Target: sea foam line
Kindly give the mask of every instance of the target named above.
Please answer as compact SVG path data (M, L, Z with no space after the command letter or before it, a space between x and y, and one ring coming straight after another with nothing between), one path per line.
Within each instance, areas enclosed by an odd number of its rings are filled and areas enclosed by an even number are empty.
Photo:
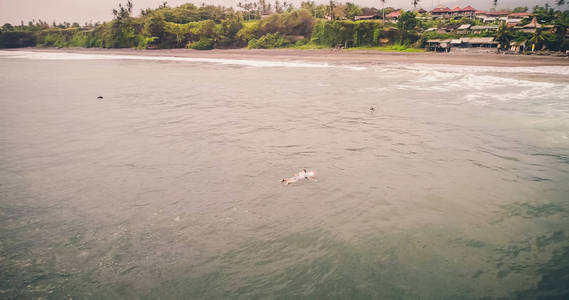
M457 65L437 64L432 64L417 63L413 64L405 64L407 65L395 64L400 67L411 70L422 71L434 71L460 73L505 73L526 74L530 73L535 74L537 73L561 75L569 75L569 67L565 66L543 66L521 67L484 66Z
M26 59L49 60L134 60L157 61L192 62L212 63L226 65L234 65L256 67L283 67L306 68L329 68L334 66L324 63L311 63L299 61L278 61L256 60L226 59L185 57L165 56L126 55L106 54L92 54L70 53L39 52L19 51L0 51L0 56L5 57ZM358 70L362 67L352 66L341 66L349 69Z

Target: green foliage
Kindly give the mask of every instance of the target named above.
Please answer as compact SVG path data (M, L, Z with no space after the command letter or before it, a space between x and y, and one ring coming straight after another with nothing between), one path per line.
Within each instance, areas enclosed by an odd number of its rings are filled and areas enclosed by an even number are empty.
M189 47L196 50L209 50L213 49L214 45L214 43L213 39L212 39L205 37L202 36L197 42L192 42L194 43L189 44Z
M243 26L242 29L240 29L236 35L237 40L246 44L247 43L252 39L253 39L257 37L257 30L259 21L255 20L253 21L249 21L243 22Z
M146 38L142 38L137 48L140 49L150 49L156 47L158 47L157 46L159 39L158 37L150 37Z
M533 13L534 15L537 19L538 23L543 24L552 24L556 17L555 15L555 11L553 8L545 7L540 7L536 6Z
M357 47L360 46L374 46L379 44L379 40L382 36L383 27L381 26L379 22L371 21L360 21L354 22L353 31L353 46Z
M70 47L86 47L88 44L88 35L82 32L75 32L71 37L71 38L68 45Z
M313 20L309 11L304 9L300 9L288 13L280 14L274 14L260 21L257 26L257 36L261 36L270 33L279 33L287 35L301 35L308 38L311 34L313 26Z
M569 50L569 39L566 39L562 41L559 48L560 48L561 51L565 51Z
M242 18L239 16L232 16L227 18L222 21L219 33L218 46L229 46L238 44L238 41L236 41L236 37L238 33L243 27Z
M502 49L508 49L513 37L512 32L512 30L505 24L507 23L502 23L499 27L496 33L495 40L499 42Z
M380 22L372 21L359 21L355 22L351 21L335 21L331 22L323 21L318 21L314 28L312 36L312 41L318 44L329 46L331 47L339 45L362 46L374 46L379 44L379 41L382 37L383 27Z
M135 47L144 49L157 48L187 48L202 49L240 47L248 46L254 48L294 47L300 49L342 46L360 48L377 48L402 51L411 45L424 45L427 39L442 38L458 38L453 34L440 34L433 32L424 32L417 44L420 29L461 24L481 25L479 21L467 18L444 20L417 19L414 12L403 12L398 23L378 21L329 21L317 18L331 17L335 18L352 17L363 14L382 14L381 10L359 7L353 2L344 4L334 1L316 5L314 1L303 1L300 9L294 10L290 4L276 2L274 7L266 0L238 5L242 10L237 12L230 8L203 4L199 7L189 3L173 8L164 3L155 9L144 9L138 17L132 17L133 3L128 0L113 10L113 21L82 27L75 23L48 24L40 20L16 26L7 23L0 27L0 47L24 47L29 46L52 47L99 47L114 48ZM540 24L550 24L556 26L552 32L542 31L536 36L502 26L497 32L489 31L467 35L481 37L494 37L505 47L512 41L526 41L532 39L540 45L552 50L567 50L569 46L566 36L569 25L569 11L557 11L547 5L534 7L534 13ZM518 7L514 11L518 12L527 11L525 7ZM522 26L531 20L527 18L522 21ZM386 7L385 13L392 12L392 8ZM261 20L261 14L271 14Z
M325 5L316 5L314 1L305 1L303 2L302 2L300 8L305 9L310 12L311 15L316 18L324 18L327 16L329 8Z
M318 21L313 30L311 41L317 44L324 45L331 47L338 45L344 45L347 41L351 41L353 35L351 26L346 26L351 24L350 23L337 21L328 22L326 21Z
M14 28L10 23L6 23L2 26L1 30L4 31L13 31L14 29Z
M542 34L544 39L543 42L544 44L546 49L553 51L559 51L562 45L562 37L558 35L553 33L546 32Z
M518 31L514 31L512 34L512 40L518 42L523 42L528 40L531 38L532 34L527 32Z
M125 21L114 20L110 23L108 27L103 38L104 42L104 47L109 48L132 48L138 46L138 40L139 36L137 34L133 23L129 20L125 22Z
M381 44L393 44L400 35L397 29L384 26L381 21L335 21L331 22L325 21L318 21L314 27L311 41L316 44L325 45L331 47L338 46L338 45L351 47L372 46L377 46ZM417 39L417 34L410 36L413 41Z
M528 11L528 7L518 7L514 8L512 12L515 13L521 13L526 12Z
M0 33L0 48L13 48L30 47L36 45L36 39L37 39L35 34L31 32L11 31L6 31L2 30Z
M402 12L400 17L397 23L397 27L399 28L400 32L400 40L401 42L409 40L408 39L409 33L410 31L414 31L418 23L414 12L409 11L405 11L403 12Z
M560 38L560 43L559 48L562 52L563 51L569 50L569 41L566 37L569 26L569 10L559 13L557 18L554 23L557 27L557 34L558 34Z
M538 28L532 35L530 39L527 41L531 44L534 44L536 49L538 50L542 48L543 45L546 38L545 39L545 35L542 30L543 29Z
M282 37L279 33L269 33L264 35L258 39L253 39L249 41L248 46L250 48L264 49L277 48L281 48L289 45L291 43Z
M355 16L362 15L363 11L362 9L355 4L353 3L349 3L349 1L346 5L345 14L347 18L353 20Z

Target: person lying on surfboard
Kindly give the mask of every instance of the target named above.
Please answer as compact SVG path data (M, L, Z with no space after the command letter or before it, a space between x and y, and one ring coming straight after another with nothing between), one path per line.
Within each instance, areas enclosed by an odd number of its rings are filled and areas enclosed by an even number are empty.
M315 175L315 171L308 171L305 169L302 170L302 171L289 178L285 178L281 179L282 184L283 183L290 184L298 181L304 179L313 179L313 178Z

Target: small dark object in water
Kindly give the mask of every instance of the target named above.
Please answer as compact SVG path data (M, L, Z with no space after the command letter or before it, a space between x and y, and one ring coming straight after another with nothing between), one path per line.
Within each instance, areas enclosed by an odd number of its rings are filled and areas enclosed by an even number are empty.
M376 109L372 106L368 109L372 112L376 111L374 110Z
M103 96L98 96L97 99L103 99Z

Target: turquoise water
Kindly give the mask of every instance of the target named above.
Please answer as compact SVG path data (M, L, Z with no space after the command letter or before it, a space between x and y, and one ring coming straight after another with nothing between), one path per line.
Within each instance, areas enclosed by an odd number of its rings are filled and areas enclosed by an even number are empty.
M569 220L569 69L562 67L514 68L462 67L439 65L376 65L358 66L307 63L207 60L0 52L0 181L0 298L197 299L235 298L390 299L568 298L569 294ZM278 181L305 168L316 170L317 180L284 185Z

